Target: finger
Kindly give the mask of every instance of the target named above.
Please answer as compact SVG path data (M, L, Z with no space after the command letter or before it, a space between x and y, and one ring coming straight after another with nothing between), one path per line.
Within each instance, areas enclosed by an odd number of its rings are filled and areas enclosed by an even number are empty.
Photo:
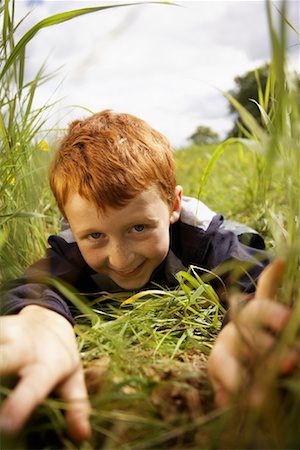
M275 337L271 334L259 329L255 330L250 329L248 330L244 328L241 331L240 339L236 344L234 351L236 357L240 359L243 364L248 367L257 361L261 361L263 358L267 358L269 353L273 350L275 342L276 342Z
M50 393L53 387L53 383L46 366L38 366L27 372L21 379L10 395L3 404L0 413L0 426L2 430L7 433L14 433L20 430L24 425L33 411Z
M278 374L285 375L289 375L299 366L300 354L298 349L292 348L288 352L282 359L278 359L278 354L275 353L268 358L264 363L264 364L256 374L256 378L249 390L247 394L247 400L249 405L253 408L260 408L263 403L268 396L276 379Z
M0 345L0 375L6 375L19 372L24 363L24 359L25 355L20 349L10 344Z
M243 327L254 328L265 327L271 330L276 333L278 333L284 328L288 321L291 315L291 311L285 306L270 300L262 299L256 299L256 298L250 302L246 306L242 311L238 317L239 324Z
M241 363L235 354L236 350L237 335L238 333L235 327L229 324L222 332L217 340L208 360L208 372L214 388L217 392L221 388L231 394L238 390L245 377L246 372Z
M19 319L17 315L13 316L0 317L0 344L4 344L14 339L16 335L20 335L19 328L19 323L20 323Z
M30 346L29 341L24 334L24 330L20 325L21 323L18 316L8 316L0 319L0 375L12 374L13 373L18 373L22 367L26 364L28 365L32 360L32 352L30 352Z
M227 405L234 396L246 382L247 378L246 371L236 358L231 355L221 352L216 355L215 356L214 360L210 362L210 367L209 369L210 377L215 393L215 401L218 406L222 407ZM215 365L216 369L211 367ZM223 366L223 370L219 369Z
M214 386L215 398L215 403L217 407L222 408L226 407L230 402L232 398L232 394L225 389L223 385L219 384L217 384Z
M89 415L91 409L81 364L76 371L65 381L61 385L58 391L60 395L67 403L66 419L69 433L72 438L77 441L82 441L90 438L91 434L91 429L89 419Z
M260 299L275 299L277 291L279 287L282 277L284 270L285 264L283 260L277 259L266 267L266 268L262 273L259 278L255 296L255 298Z

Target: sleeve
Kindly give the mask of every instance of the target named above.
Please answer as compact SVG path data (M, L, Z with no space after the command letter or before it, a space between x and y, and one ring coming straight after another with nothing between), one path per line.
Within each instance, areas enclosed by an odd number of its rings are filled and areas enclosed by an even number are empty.
M28 268L22 277L10 283L3 289L1 303L1 314L5 315L18 313L24 307L33 304L48 308L62 315L73 324L75 324L68 302L56 289L42 280L45 276L59 278L73 287L78 290L84 290L86 286L83 286L82 280L88 283L87 266L80 253L77 245L70 245L58 236L51 236L48 241L52 247L47 249L46 257L38 261Z
M248 246L240 242L237 234L230 230L222 228L213 228L211 232L208 254L208 266L220 274L227 287L235 287L245 294L249 294L255 292L257 280L264 269L270 262L270 256L265 250Z
M34 283L28 283L26 284L20 284L19 286L15 287L4 294L1 303L1 314L5 315L18 313L20 310L29 305L36 305L44 307L56 312L64 317L73 325L76 323L65 300L57 292L42 284Z
M258 279L261 273L270 262L270 255L265 251L250 247L243 244L238 241L236 247L231 256L234 261L238 261L240 264L237 268L233 270L232 275L232 283L237 285L241 291L241 292L249 294L255 292Z

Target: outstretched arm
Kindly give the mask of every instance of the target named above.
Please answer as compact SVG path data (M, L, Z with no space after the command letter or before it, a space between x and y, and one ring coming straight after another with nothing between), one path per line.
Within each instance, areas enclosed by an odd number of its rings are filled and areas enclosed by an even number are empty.
M291 348L278 364L277 358L279 356L270 351L275 344L278 335L287 324L291 315L290 309L274 301L278 290L284 268L284 262L277 260L268 266L262 273L259 279L256 292L254 298L238 313L238 308L233 307L232 321L222 330L216 340L208 361L208 371L215 393L217 406L226 406L245 384L249 382L250 372L262 362L272 369L277 370L282 374L291 372L299 362L299 353ZM248 400L254 405L260 403L262 396L261 389L253 389Z
M90 434L89 413L90 407L86 390L80 356L78 352L73 328L67 320L57 313L36 305L32 305L24 307L19 314L0 318L0 375L15 374L19 377L18 383L10 395L4 402L0 411L0 427L3 432L14 433L21 429L34 410L55 388L59 396L66 401L67 407L66 417L68 430L72 438L79 441L89 438Z

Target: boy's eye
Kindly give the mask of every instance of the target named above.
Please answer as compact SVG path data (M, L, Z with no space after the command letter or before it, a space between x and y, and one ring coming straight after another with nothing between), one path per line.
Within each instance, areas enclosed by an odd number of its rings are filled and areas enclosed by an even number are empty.
M88 238L92 240L97 240L101 238L102 237L102 233L98 232L93 233L89 234Z
M145 227L146 226L142 224L138 224L133 227L133 231L137 232L141 232L144 231Z

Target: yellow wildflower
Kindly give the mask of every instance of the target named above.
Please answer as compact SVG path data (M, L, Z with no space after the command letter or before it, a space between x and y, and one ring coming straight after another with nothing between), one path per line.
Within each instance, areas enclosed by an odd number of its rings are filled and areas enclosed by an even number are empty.
M6 180L8 183L9 184L14 185L16 180L14 176L10 175L9 174L6 178Z
M49 151L49 147L48 143L44 140L43 140L39 142L38 145L38 149L42 151Z

